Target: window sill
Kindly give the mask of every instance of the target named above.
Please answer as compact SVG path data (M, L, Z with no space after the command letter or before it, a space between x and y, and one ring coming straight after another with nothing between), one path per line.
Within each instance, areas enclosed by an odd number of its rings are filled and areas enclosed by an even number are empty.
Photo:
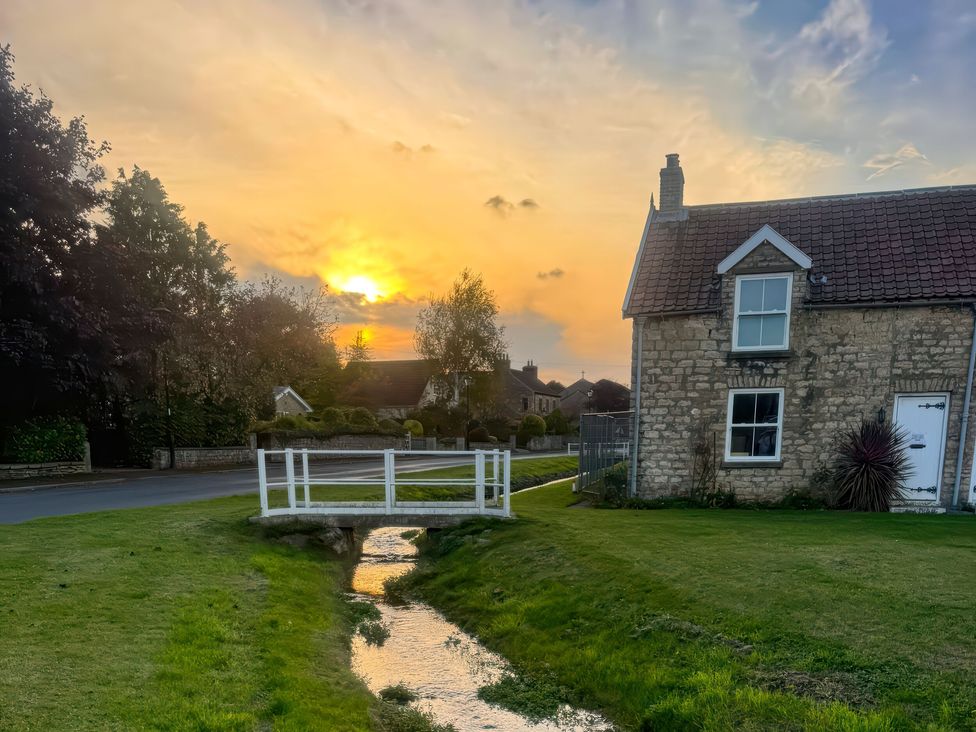
M795 352L789 349L785 350L778 350L731 351L727 353L727 361L752 360L786 360L795 356Z
M766 468L779 469L783 467L783 463L781 459L779 460L736 461L723 460L720 466L721 469Z

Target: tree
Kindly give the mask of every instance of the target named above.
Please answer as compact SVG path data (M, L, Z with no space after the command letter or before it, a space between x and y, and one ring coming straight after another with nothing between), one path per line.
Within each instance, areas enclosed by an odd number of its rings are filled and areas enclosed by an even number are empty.
M130 177L121 169L108 197L107 222L96 228L101 265L92 280L108 310L120 350L119 359L134 391L158 391L161 368L180 376L185 391L215 397L224 395L226 369L219 364L229 358L223 340L227 325L227 315L237 284L223 245L210 236L204 223L193 226L184 219L182 206L170 201L162 183L148 172L135 166Z
M431 297L430 302L419 314L415 334L415 348L420 355L431 362L437 371L448 383L453 396L452 404L459 405L461 397L462 378L480 371L490 371L499 362L505 349L504 328L497 323L498 309L494 294L485 287L482 276L465 269L454 283L449 293L442 297Z
M344 356L347 362L369 362L372 358L372 350L367 341L363 330L357 330L354 339L344 348Z
M589 399L589 410L599 412L610 412L625 411L630 409L631 392L627 387L607 379L601 379L592 386L592 395Z
M256 284L248 283L238 288L231 306L226 350L233 355L235 387L256 413L266 414L270 407L271 391L274 385L291 385L317 409L332 405L339 372L338 354L333 340L336 318L326 288L310 289L284 286L277 278L269 277Z
M0 377L7 386L0 402L0 420L12 423L32 414L82 408L90 384L104 378L112 363L111 344L105 332L106 319L97 304L91 302L86 276L90 271L94 245L89 217L103 200L98 186L105 176L97 161L108 148L106 144L96 145L88 136L84 121L77 117L64 124L53 114L51 99L15 84L10 46L0 47Z

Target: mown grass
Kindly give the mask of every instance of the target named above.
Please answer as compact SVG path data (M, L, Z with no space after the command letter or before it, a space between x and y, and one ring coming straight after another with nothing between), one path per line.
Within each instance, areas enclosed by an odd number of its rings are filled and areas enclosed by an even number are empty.
M650 511L575 509L567 483L514 496L519 522L476 521L442 533L425 543L423 564L405 583L460 624L511 659L525 676L565 690L567 701L604 711L625 729L976 729L976 584L972 579L976 556L976 522L970 517L811 512L688 510Z
M0 730L249 730L372 729L377 703L347 666L353 615L341 598L347 567L312 552L269 543L245 519L255 512L255 499L241 497L201 503L53 518L0 528Z
M449 485L421 486L409 484L411 480L422 480L430 478L445 479L474 479L474 465L467 465L416 471L402 471L397 474L397 496L399 500L416 501L474 500L474 487ZM511 462L511 487L515 490L565 476L578 468L578 456L556 456L551 457L516 459ZM310 496L313 501L383 501L385 493L383 483L373 485L357 486L335 486L311 485ZM270 490L270 506L287 506L287 495L283 489ZM299 501L303 500L303 486L297 485L296 495ZM490 481L492 467L489 460L486 470ZM314 464L309 474L314 475Z

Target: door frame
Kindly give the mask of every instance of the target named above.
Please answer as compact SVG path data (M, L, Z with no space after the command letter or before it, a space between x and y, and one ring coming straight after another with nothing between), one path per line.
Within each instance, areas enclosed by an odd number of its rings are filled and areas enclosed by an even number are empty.
M951 406L950 392L895 392L894 397L894 407L892 419L893 423L898 424L898 409L900 397L910 397L919 398L923 397L944 398L946 406L943 416L942 425L942 449L940 454L935 496L932 500L920 499L914 499L920 502L938 504L941 499L941 490L947 446L947 439L948 419Z

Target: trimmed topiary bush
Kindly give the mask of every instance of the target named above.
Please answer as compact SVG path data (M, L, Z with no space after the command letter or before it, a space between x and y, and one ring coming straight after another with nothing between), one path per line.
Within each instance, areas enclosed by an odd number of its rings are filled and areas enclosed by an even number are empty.
M528 437L544 436L546 432L546 421L541 417L534 414L529 414L522 418L519 428L519 432L525 433Z
M79 421L61 417L52 417L29 420L11 430L6 452L11 460L16 463L37 463L81 460L84 456L86 435L85 427Z
M336 407L327 407L320 412L320 422L325 426L329 428L335 428L345 424L346 420L345 415L342 410Z
M838 507L859 511L887 512L899 494L899 490L908 474L909 464L906 452L907 442L907 432L889 422L883 423L863 419L859 426L851 427L838 442L833 474L837 489Z
M548 433L556 435L564 435L570 432L569 422L558 407L545 417L546 428Z
M365 407L356 407L346 411L346 420L350 426L379 428L379 424L375 416Z
M413 419L408 419L404 421L402 426L414 437L422 437L424 434L424 428L421 422Z
M395 420L388 418L384 418L379 421L379 428L388 432L404 432L403 428L400 423Z
M491 441L491 437L486 428L481 426L471 429L467 436L468 442L478 442L482 443Z

